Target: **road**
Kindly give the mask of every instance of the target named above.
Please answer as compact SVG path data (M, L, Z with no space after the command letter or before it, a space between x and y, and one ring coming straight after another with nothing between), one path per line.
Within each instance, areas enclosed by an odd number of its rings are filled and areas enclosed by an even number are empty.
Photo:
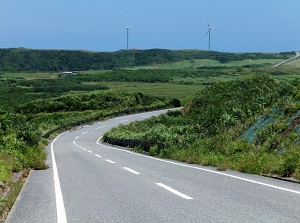
M7 219L6 223L33 222L68 222L72 223L81 222L134 222L138 223L155 222L248 222L286 222L300 222L300 185L293 183L232 171L219 172L214 168L155 158L120 148L102 144L99 139L104 133L115 126L150 117L166 111L161 111L127 116L113 119L80 128L60 135L46 148L49 153L47 162L50 168L42 171L32 171Z
M280 66L290 61L299 57L300 56L300 52L296 52L296 55L295 56L291 58L281 62L273 66L272 68L275 68Z

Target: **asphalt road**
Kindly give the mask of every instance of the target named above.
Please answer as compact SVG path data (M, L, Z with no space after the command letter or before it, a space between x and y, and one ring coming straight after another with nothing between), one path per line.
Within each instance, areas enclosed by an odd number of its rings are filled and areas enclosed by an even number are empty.
M218 172L213 168L194 165L168 160L159 159L119 148L101 144L99 138L107 131L116 125L129 123L134 120L144 119L163 112L151 112L112 119L87 126L62 134L57 138L46 148L49 153L48 162L50 168L42 171L32 171L7 219L6 223L43 222L107 222L134 222L138 223L155 222L244 222L268 222L272 223L281 222L300 222L300 185L293 183L231 171Z

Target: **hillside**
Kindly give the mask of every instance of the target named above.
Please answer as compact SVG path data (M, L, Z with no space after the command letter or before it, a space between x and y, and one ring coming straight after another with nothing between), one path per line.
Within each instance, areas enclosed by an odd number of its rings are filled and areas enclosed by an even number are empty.
M231 61L235 61L249 59L285 59L293 55L293 52L276 54L254 53L242 53L238 54L217 52L213 51L189 50L167 50L161 49L139 50L130 50L128 51L122 50L115 52L93 52L83 51L61 50L36 50L21 48L12 48L10 49L0 49L0 71L45 71L52 72L70 70L85 70L96 69L105 70L125 67L142 66L153 64L161 64L194 59L207 59L216 60L221 63L225 63Z
M298 81L291 85L279 82L266 76L257 76L249 79L220 83L200 91L190 103L180 112L171 112L166 115L114 129L105 135L104 140L111 142L111 139L132 139L158 143L147 151L151 155L205 165L217 166L220 171L228 168L249 173L270 175L275 174L287 177L291 176L300 179L300 150L298 133L299 115L300 110L299 99L300 86ZM138 150L143 149L138 146Z

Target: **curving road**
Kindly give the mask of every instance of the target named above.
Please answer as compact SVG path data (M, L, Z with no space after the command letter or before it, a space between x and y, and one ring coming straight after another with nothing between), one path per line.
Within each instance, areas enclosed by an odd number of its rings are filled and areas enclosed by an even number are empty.
M231 171L218 172L213 168L194 165L168 160L159 159L119 148L101 144L99 138L107 131L115 126L150 117L166 111L159 111L122 117L109 120L80 128L63 134L56 138L47 148L49 154L48 163L50 168L43 171L32 171L19 196L6 222L73 222L118 222L122 223L131 222L215 222L268 222L272 223L281 222L300 222L300 185L268 178Z

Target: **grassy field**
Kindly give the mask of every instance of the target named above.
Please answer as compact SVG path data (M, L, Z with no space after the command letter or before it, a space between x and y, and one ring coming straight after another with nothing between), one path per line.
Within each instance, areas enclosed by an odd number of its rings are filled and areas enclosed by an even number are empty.
M140 66L132 68L133 69L195 69L203 67L235 67L254 66L271 66L282 61L281 59L261 59L255 60L249 59L241 61L234 61L226 63L220 63L220 62L216 60L202 59L196 59L192 60L186 60L178 62L166 64L157 64L146 66Z
M11 78L16 79L29 79L27 80L34 79L53 79L58 77L59 73L42 73L44 72L36 73L5 73L5 72L0 74L0 78L4 78L7 79Z
M283 65L283 67L293 67L300 68L300 58L299 57L296 59L292 60L289 62Z
M187 85L183 84L161 83L144 83L136 82L138 83L118 82L101 82L101 85L104 85L108 87L113 90L117 90L124 91L131 93L137 92L141 92L141 93L153 96L159 96L169 98L178 98L184 104L190 101L198 91L204 88L204 86L202 85ZM87 84L99 84L99 82L94 82L96 83L84 83Z

